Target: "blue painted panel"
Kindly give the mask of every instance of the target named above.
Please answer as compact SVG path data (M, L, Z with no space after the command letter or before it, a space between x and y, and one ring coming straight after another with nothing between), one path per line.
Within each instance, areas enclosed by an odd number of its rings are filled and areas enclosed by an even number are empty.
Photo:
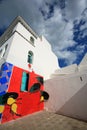
M6 91L8 87L8 85L12 71L12 69L13 65L6 62L3 64L2 65L0 71L0 92Z

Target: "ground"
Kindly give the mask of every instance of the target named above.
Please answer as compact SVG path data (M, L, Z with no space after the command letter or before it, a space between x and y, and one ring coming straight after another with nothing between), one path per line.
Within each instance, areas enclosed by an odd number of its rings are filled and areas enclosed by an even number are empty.
M74 119L64 116L52 113L53 112L41 111L39 112L37 112L33 114L23 117L23 118L8 122L9 123L1 124L0 126L0 130L87 130L87 123L85 122Z

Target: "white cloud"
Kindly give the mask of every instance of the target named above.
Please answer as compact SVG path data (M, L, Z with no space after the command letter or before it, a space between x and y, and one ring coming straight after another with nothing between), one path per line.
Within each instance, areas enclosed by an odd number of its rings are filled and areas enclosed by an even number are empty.
M79 55L84 52L84 50L87 45L78 45L76 49L76 51L80 52L78 53Z
M71 65L69 64L73 64L73 60L74 62L77 58L76 52L73 52L65 50L60 52L59 50L58 53L59 57L61 58L61 56L63 60L64 59L66 64Z
M65 4L65 8L61 10L59 7L59 5L54 4L55 2L59 3L59 0L20 0L7 0L9 1L3 0L0 4L0 28L2 28L8 26L15 17L19 15L23 17L27 23L31 26L34 31L40 35L44 35L50 42L52 46L52 48L55 53L59 58L63 58L66 59L67 64L72 64L77 58L79 54L79 53L78 49L76 51L72 51L72 52L67 49L68 47L72 47L78 44L73 40L74 35L73 32L73 21L77 19L77 23L81 18L81 14L86 7L87 5L87 0L66 0ZM45 19L40 10L40 8L44 10L45 12L46 18L50 12L49 11L49 7L51 5L53 5L53 9L52 16L49 18ZM86 26L87 24L85 24L79 29L83 30ZM83 36L87 35L86 34L85 31ZM49 6L48 7L46 4L47 2ZM85 16L84 14L84 18L85 20ZM67 20L68 22L65 21ZM77 47L79 48L81 47Z
M72 22L66 23L63 19L61 12L61 10L56 8L55 8L53 17L44 21L45 28L44 35L48 38L51 43L53 51L55 52L58 57L58 58L62 58L67 60L68 58L68 62L67 63L73 63L74 60L76 60L76 56L75 56L76 54L67 50L68 47L71 47L76 45L76 43L73 39L73 24ZM69 61L70 59L70 62Z
M57 8L55 8L54 13L54 15L49 19L48 19L45 21L44 22L45 29L44 34L49 40L51 43L54 50L56 50L55 46L56 47L60 49L57 50L61 50L71 46L74 46L75 44L75 42L73 40L73 31L72 27L73 29L73 24L72 22L66 23L63 19L61 12L61 10Z
M79 17L80 17L80 16L82 12L86 7L87 5L86 4L86 0L67 0L67 2L65 10L64 9L66 16L65 15L66 19L71 20L71 21Z

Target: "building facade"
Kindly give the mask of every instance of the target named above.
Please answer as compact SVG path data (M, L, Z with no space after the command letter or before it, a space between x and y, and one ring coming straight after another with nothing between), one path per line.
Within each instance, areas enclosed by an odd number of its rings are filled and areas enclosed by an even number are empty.
M49 94L48 93L44 91L44 80L49 79L52 73L59 67L58 64L58 60L54 53L53 53L50 45L47 40L43 37L39 37L28 25L20 16L14 20L5 32L0 38L0 46L1 44L0 51L0 122L3 123L26 115L34 112L39 111L44 109L44 101L48 99L49 98Z
M14 65L27 70L29 71L29 67L28 64L32 64L30 69L32 69L38 74L42 75L44 78L45 79L49 79L51 74L54 73L55 70L59 68L57 56L52 52L51 46L47 40L42 36L43 37L39 37L26 23L21 17L17 17L12 23L7 30L0 39L0 44L2 45L0 50L1 58L3 57L5 59L2 59L10 63L14 64ZM32 61L29 61L28 59L29 55L33 55L29 57L31 57ZM31 62L33 63L30 63Z

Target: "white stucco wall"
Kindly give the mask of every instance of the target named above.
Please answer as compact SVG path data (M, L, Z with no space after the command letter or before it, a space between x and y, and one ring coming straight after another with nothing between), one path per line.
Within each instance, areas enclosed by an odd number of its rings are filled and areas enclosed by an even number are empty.
M46 111L47 110L60 114L61 114L75 118L87 121L87 100L86 102L87 94L87 70L84 74L84 72L80 72L76 73L63 76L63 78L60 78L56 77L52 79L50 79L46 81L45 82L45 91L47 91L48 92L50 97L48 101L45 104Z
M59 68L58 64L58 60L56 55L52 52L50 44L48 43L44 37L42 37L42 40L38 39L35 50L35 54L33 66L35 70L35 72L39 72L42 76L44 74L45 77L50 78L50 76L53 72L54 74L54 71L58 68Z
M22 68L26 70L29 70L28 65L27 59L28 53L29 50L33 50L34 52L35 48L36 47L34 47L30 44L23 38L17 33L15 31L14 36L13 41L12 41L10 49L6 60L11 63L18 67Z
M55 70L54 76L61 75L70 74L74 73L78 71L78 67L77 64L73 64L68 66Z
M51 49L51 45L49 43L44 37L41 38L37 37L39 38L35 38L34 37L35 41L33 46L30 41L30 36L35 37L25 28L20 23L19 22L13 30L14 33L13 34L10 39L12 39L12 41L6 40L8 41L5 41L9 43L6 43L10 45L10 47L7 52L9 52L6 55L6 61L13 64L18 67L22 68L26 70L30 71L32 70L29 70L27 59L28 59L28 51L32 51L34 54L34 58L32 67L35 72L36 73L41 75L45 78L43 79L49 79L51 74L55 72L54 71L58 68L59 68L58 64L58 60L56 56L52 51Z
M24 35L24 39L25 37L29 42L30 40L31 35L34 39L35 41L34 45L36 42L36 38L23 26L19 21L18 24L14 27L13 32L18 31L23 37Z

